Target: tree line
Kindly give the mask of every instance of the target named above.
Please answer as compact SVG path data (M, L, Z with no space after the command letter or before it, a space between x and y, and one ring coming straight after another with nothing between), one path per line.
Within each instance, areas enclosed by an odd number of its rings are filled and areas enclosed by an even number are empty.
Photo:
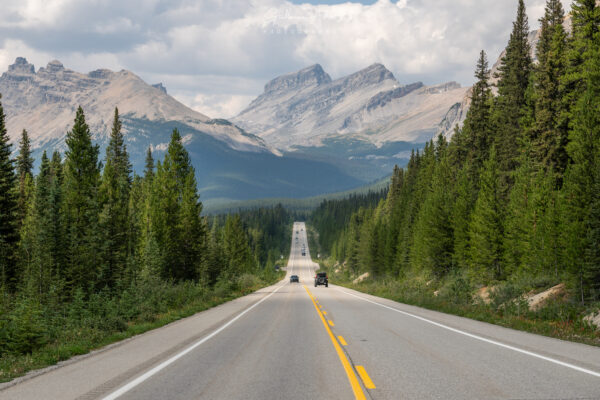
M324 246L336 260L345 262L351 272L369 271L374 275L401 279L416 274L436 279L458 274L477 286L530 277L545 277L553 281L564 280L582 303L600 300L600 10L595 0L575 0L572 5L570 33L564 23L565 14L560 0L547 1L533 61L529 40L529 25L523 0L519 0L517 14L506 50L496 75L492 78L485 52L480 53L475 72L476 82L470 94L471 104L462 128L457 127L449 141L443 136L429 142L422 151L413 152L406 168L394 168L388 195L374 206L365 206L345 217L346 221L334 240L327 238ZM348 208L351 200L323 203L316 215L319 220L336 219L336 209ZM319 232L328 230L316 222Z
M215 290L226 297L242 276L249 276L249 288L256 281L252 276L269 280L275 277L274 264L291 244L282 240L293 218L282 206L211 218L201 217L202 208L193 167L178 130L173 130L164 158L155 162L152 151L148 148L143 175L133 173L117 108L115 110L106 156L101 160L99 145L94 144L82 107L78 107L72 128L66 135L66 150L63 156L57 151L42 154L38 173L34 176L31 144L27 131L23 129L16 158L12 159L12 148L5 125L5 115L0 102L0 350L31 351L26 342L36 343L32 338L49 336L35 333L46 326L68 324L72 309L89 308L91 303L107 304L136 296L143 284L172 293L202 293ZM130 318L132 311L149 299L140 298L117 313L120 320ZM161 304L172 304L170 300L160 298ZM188 290L190 284L199 289ZM169 286L185 289L164 289ZM114 329L124 328L122 323Z

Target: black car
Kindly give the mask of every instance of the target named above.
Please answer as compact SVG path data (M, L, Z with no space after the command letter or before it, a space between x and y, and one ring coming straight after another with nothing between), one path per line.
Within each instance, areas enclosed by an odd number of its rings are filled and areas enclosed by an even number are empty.
M299 283L299 277L296 275L291 275L290 278L290 283L295 283L293 282Z
M320 272L315 275L315 287L317 287L319 285L325 285L327 288L328 286L328 278L326 273L324 272Z

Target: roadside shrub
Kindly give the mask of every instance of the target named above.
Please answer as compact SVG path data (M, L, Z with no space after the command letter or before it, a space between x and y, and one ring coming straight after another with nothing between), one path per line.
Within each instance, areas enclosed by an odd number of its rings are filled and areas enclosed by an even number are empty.
M28 354L46 343L46 327L41 306L35 299L22 298L17 300L15 305L9 314L0 319L0 348L1 352Z
M512 301L518 301L518 299L521 295L521 289L516 285L512 283L506 282L495 286L493 291L491 291L490 296L491 303L490 304L496 311L502 308L508 306L506 305Z
M247 291L253 288L258 286L260 282L259 278L254 275L245 273L247 274L243 274L238 278L238 282L239 288L243 291Z

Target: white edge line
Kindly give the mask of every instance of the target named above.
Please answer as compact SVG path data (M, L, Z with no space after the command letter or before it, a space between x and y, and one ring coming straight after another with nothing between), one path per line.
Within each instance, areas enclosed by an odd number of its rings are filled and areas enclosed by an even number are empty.
M448 326L440 323L435 322L426 318L415 315L411 313L388 306L340 289L337 290L367 302L372 303L391 310L417 319L431 324L465 336L511 350L550 362L559 365L581 372L597 377L600 377L600 373L552 358L526 350L489 339L454 328Z
M264 297L256 303L242 312L219 328L179 353L175 355L138 377L105 397L101 400L112 400L116 399L143 382L179 359L221 332L247 313L274 294L286 284L284 283L268 295Z

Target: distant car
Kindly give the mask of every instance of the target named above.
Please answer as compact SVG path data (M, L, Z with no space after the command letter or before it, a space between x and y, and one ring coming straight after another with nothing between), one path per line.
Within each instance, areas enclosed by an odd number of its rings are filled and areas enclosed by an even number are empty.
M315 282L314 284L316 288L319 285L326 285L324 286L328 287L328 278L326 273L324 272L320 272L315 275Z
M290 278L290 283L295 283L293 282L299 283L299 277L296 275L291 275Z
M306 254L303 250L301 254L302 256L306 256Z

